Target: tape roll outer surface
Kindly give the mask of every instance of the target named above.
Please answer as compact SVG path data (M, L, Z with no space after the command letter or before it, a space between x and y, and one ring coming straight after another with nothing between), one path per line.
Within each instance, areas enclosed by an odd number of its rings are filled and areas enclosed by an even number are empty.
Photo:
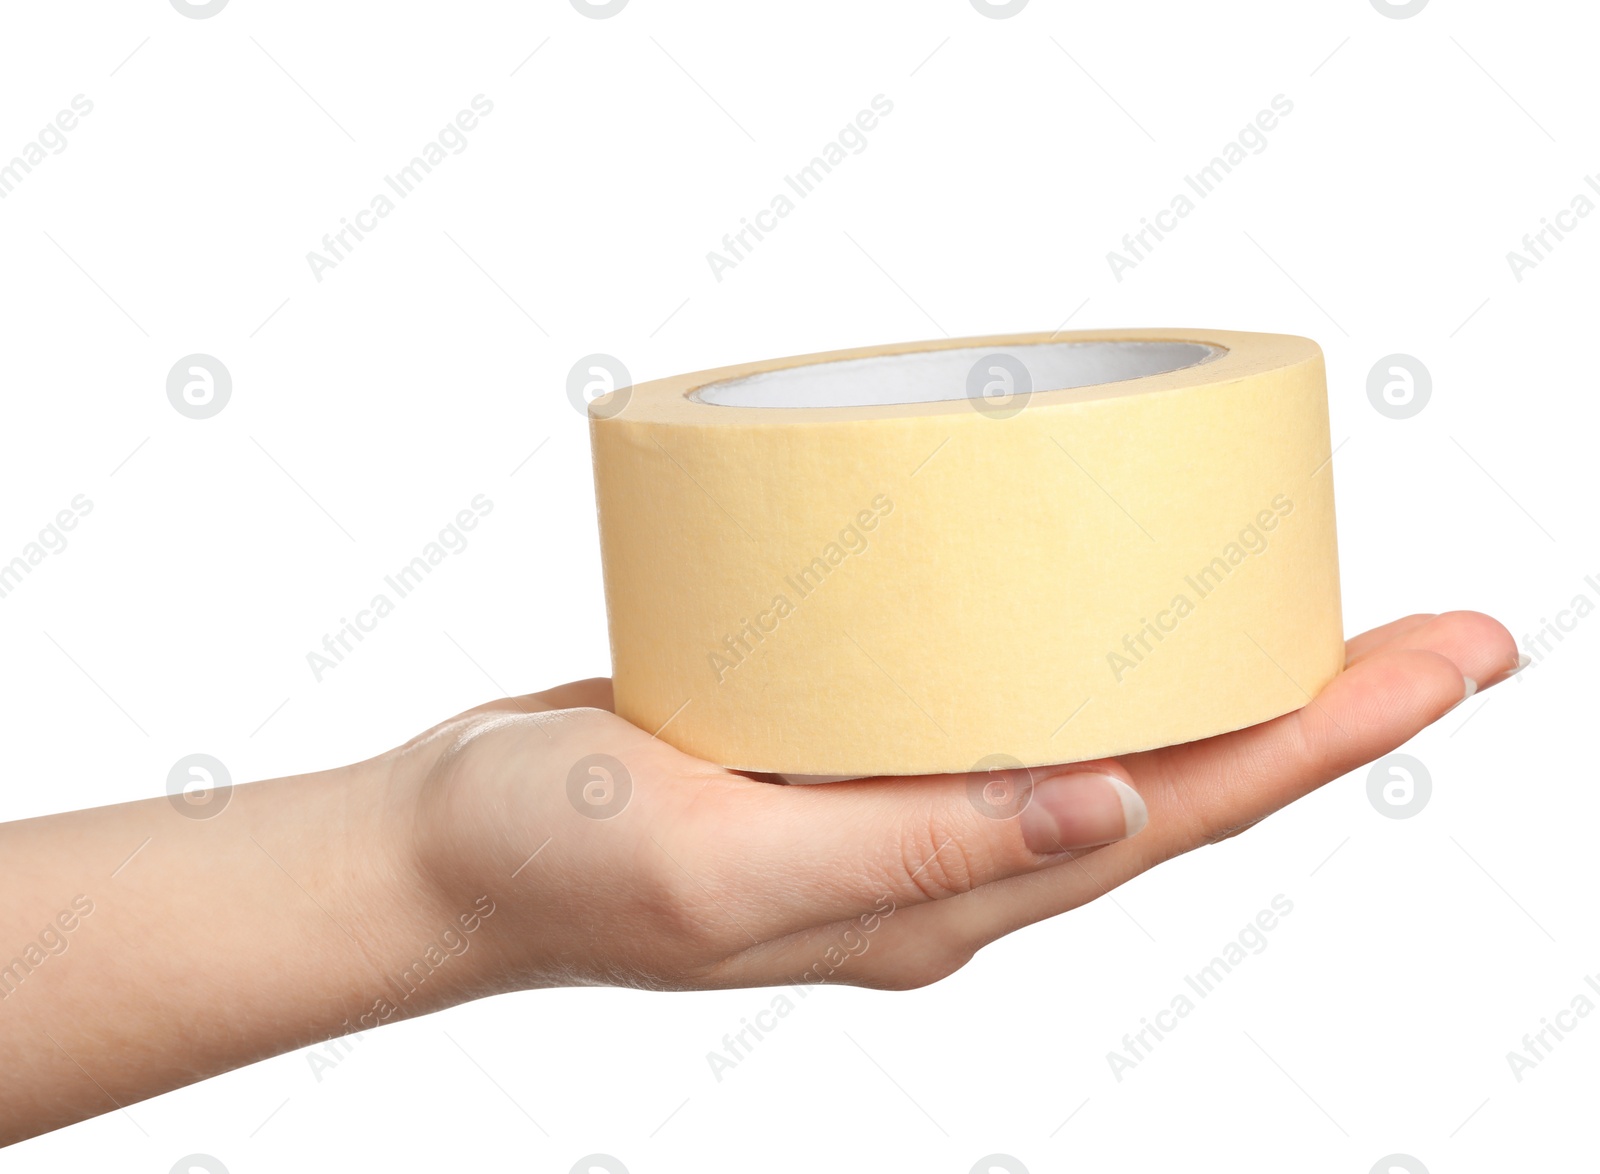
M936 340L756 362L636 385L589 406L617 713L684 751L731 768L786 774L859 776L937 773L1078 761L1199 739L1261 722L1304 706L1344 665L1324 364L1320 348L1308 338L1222 331L1144 329ZM1064 389L1050 374L1008 402L916 386L923 361L1016 355L1027 368L1049 343L1203 343L1210 358L1173 371ZM861 369L853 383L879 398L947 396L930 402L791 407L736 406L721 389L813 364L824 376Z

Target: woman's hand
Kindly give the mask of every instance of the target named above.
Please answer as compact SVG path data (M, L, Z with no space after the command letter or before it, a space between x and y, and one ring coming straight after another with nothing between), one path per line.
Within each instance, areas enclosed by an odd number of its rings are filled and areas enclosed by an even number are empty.
M595 680L487 705L444 723L396 751L350 767L214 792L196 806L166 797L0 825L0 937L16 955L0 953L0 1067L10 1078L0 1105L0 1142L33 1135L283 1052L503 990L567 984L616 984L671 989L830 981L902 989L942 978L1000 935L1090 901L1159 862L1240 831L1314 788L1396 747L1461 701L1470 681L1487 688L1516 669L1516 648L1504 628L1481 614L1455 613L1404 619L1349 642L1349 667L1303 710L1228 736L1112 760L990 775L865 780L812 786L777 786L688 757L609 713L609 683Z
M480 707L441 725L387 758L392 778L416 806L416 852L424 873L447 909L466 909L487 893L498 910L482 939L475 978L485 990L582 983L677 989L826 981L899 989L933 982L963 965L978 949L1011 931L1086 903L1166 859L1238 833L1313 789L1397 747L1478 689L1495 684L1517 669L1518 649L1502 625L1480 614L1410 616L1348 641L1348 668L1305 708L1255 727L1199 742L1107 760L984 775L885 778L805 786L774 786L687 756L611 714L609 681L591 680Z

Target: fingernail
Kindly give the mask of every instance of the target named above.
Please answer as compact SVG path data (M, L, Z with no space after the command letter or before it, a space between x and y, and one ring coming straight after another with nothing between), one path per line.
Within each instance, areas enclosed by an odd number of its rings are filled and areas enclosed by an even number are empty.
M1478 691L1478 683L1472 678L1468 677L1464 677L1465 690L1464 690L1463 701L1473 696Z
M1494 685L1511 679L1527 668L1532 662L1531 655L1519 651L1517 659L1514 665L1502 674L1496 675L1489 684Z
M1135 790L1116 776L1092 772L1072 772L1043 779L1034 785L1031 798L1020 817L1025 844L1039 854L1053 854L1122 840L1138 833L1148 822L1147 806Z

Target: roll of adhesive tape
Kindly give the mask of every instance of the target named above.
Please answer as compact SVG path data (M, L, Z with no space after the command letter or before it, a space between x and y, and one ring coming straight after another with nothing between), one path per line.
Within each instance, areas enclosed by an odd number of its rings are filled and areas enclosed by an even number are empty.
M941 340L761 361L636 385L594 401L590 413L617 713L683 750L731 768L787 774L920 774L1075 761L1184 742L1255 724L1304 706L1344 664L1324 369L1320 347L1306 338L1206 330L1125 330Z

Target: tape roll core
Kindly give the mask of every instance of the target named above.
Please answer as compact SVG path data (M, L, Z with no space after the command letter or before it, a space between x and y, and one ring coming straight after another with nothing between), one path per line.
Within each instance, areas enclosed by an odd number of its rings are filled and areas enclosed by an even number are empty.
M1124 330L937 340L750 363L634 385L615 413L590 412L617 713L680 749L729 767L782 774L854 776L960 772L999 760L1030 766L1102 757L1207 737L1300 708L1343 667L1343 646L1325 383L1321 350L1307 338L1211 330Z
M994 354L983 346L841 359L778 369L700 386L688 393L692 400L713 405L758 408L846 407L919 403L981 397L982 388L971 377L975 369L984 374L983 362ZM1065 390L1113 383L1179 370L1214 359L1221 349L1194 342L1138 341L1102 341L1038 343L1012 348L1007 354L1022 363L1029 374L1031 391Z

